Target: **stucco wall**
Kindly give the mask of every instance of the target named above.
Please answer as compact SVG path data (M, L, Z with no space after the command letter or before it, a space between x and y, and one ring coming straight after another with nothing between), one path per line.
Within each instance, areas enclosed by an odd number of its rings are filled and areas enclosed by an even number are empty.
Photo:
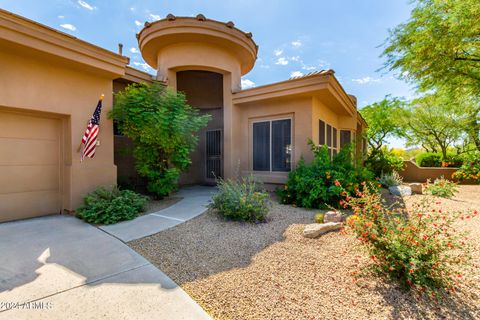
M428 178L432 181L438 178L441 178L442 176L447 179L452 180L452 174L457 171L457 168L447 168L425 167L418 167L417 164L410 160L406 160L404 163L404 170L400 174L403 178L405 182L426 182Z
M116 168L113 163L113 143L112 122L108 120L106 115L112 104L112 79L102 76L98 74L83 72L78 69L70 69L67 64L58 62L42 55L32 56L27 48L26 52L0 50L0 68L1 72L0 83L1 92L0 97L0 107L15 108L32 112L46 112L62 120L62 169L63 209L73 210L80 205L84 195L100 185L112 185L116 183ZM80 154L76 151L88 121L94 110L98 99L101 93L105 93L99 138L100 143L95 158L80 163Z

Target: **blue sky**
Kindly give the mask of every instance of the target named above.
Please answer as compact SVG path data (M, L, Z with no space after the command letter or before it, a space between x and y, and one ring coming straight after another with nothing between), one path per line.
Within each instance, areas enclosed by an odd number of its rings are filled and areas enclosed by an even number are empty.
M81 39L116 52L118 43L124 43L124 54L130 56L132 66L154 73L144 62L139 53L135 35L142 27L144 22L163 18L169 13L179 16L192 16L201 13L210 18L222 21L233 21L240 30L252 32L259 49L258 59L254 69L243 78L243 85L259 85L280 81L316 70L332 68L346 91L358 97L359 108L379 100L388 94L409 99L414 95L414 88L396 79L394 74L379 70L385 60L379 57L383 49L382 45L387 37L389 29L408 19L412 7L407 0L320 0L302 1L244 0L240 1L226 0L178 0L172 1L150 0L43 0L0 0L0 8L7 10L73 35ZM401 146L404 142L392 139L390 146Z

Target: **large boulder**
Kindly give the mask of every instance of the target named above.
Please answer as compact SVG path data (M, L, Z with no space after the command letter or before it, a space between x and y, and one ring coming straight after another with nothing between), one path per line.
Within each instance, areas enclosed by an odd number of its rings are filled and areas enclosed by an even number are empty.
M413 194L423 194L423 184L421 183L410 183L409 185L411 189Z
M337 211L329 211L325 214L324 219L324 223L331 222L342 222L343 218L341 213Z
M398 196L404 197L405 196L409 196L412 194L412 190L409 186L405 186L402 185L398 186L392 186L388 188L391 194Z
M325 233L336 230L341 229L342 225L341 223L337 222L327 222L329 223L325 223L317 224L319 223L310 224L306 226L303 232L304 237L311 238L316 238Z

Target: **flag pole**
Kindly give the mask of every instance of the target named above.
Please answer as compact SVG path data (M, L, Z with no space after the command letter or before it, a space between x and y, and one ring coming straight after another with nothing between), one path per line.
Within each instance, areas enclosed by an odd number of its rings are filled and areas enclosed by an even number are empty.
M81 149L82 143L81 141L77 149L77 153L79 153ZM103 101L104 97L104 94L102 93L99 98L99 101Z

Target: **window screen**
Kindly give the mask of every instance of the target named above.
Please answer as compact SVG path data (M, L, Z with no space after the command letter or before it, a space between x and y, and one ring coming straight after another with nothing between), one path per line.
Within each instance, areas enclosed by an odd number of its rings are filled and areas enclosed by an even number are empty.
M280 120L272 121L272 171L290 171L291 155L290 149L291 141L291 122L290 118L285 120Z
M270 171L270 122L265 122L253 123L253 170L260 171Z
M326 142L325 135L325 122L321 120L319 120L319 145L325 145L325 140Z
M341 130L340 135L340 147L343 148L346 144L351 143L351 131L347 130Z
M332 147L332 127L329 125L327 125L327 134L326 132L327 140L327 145L328 147Z
M333 147L336 148L337 148L337 129L335 128L333 128ZM334 154L336 154L335 152Z

